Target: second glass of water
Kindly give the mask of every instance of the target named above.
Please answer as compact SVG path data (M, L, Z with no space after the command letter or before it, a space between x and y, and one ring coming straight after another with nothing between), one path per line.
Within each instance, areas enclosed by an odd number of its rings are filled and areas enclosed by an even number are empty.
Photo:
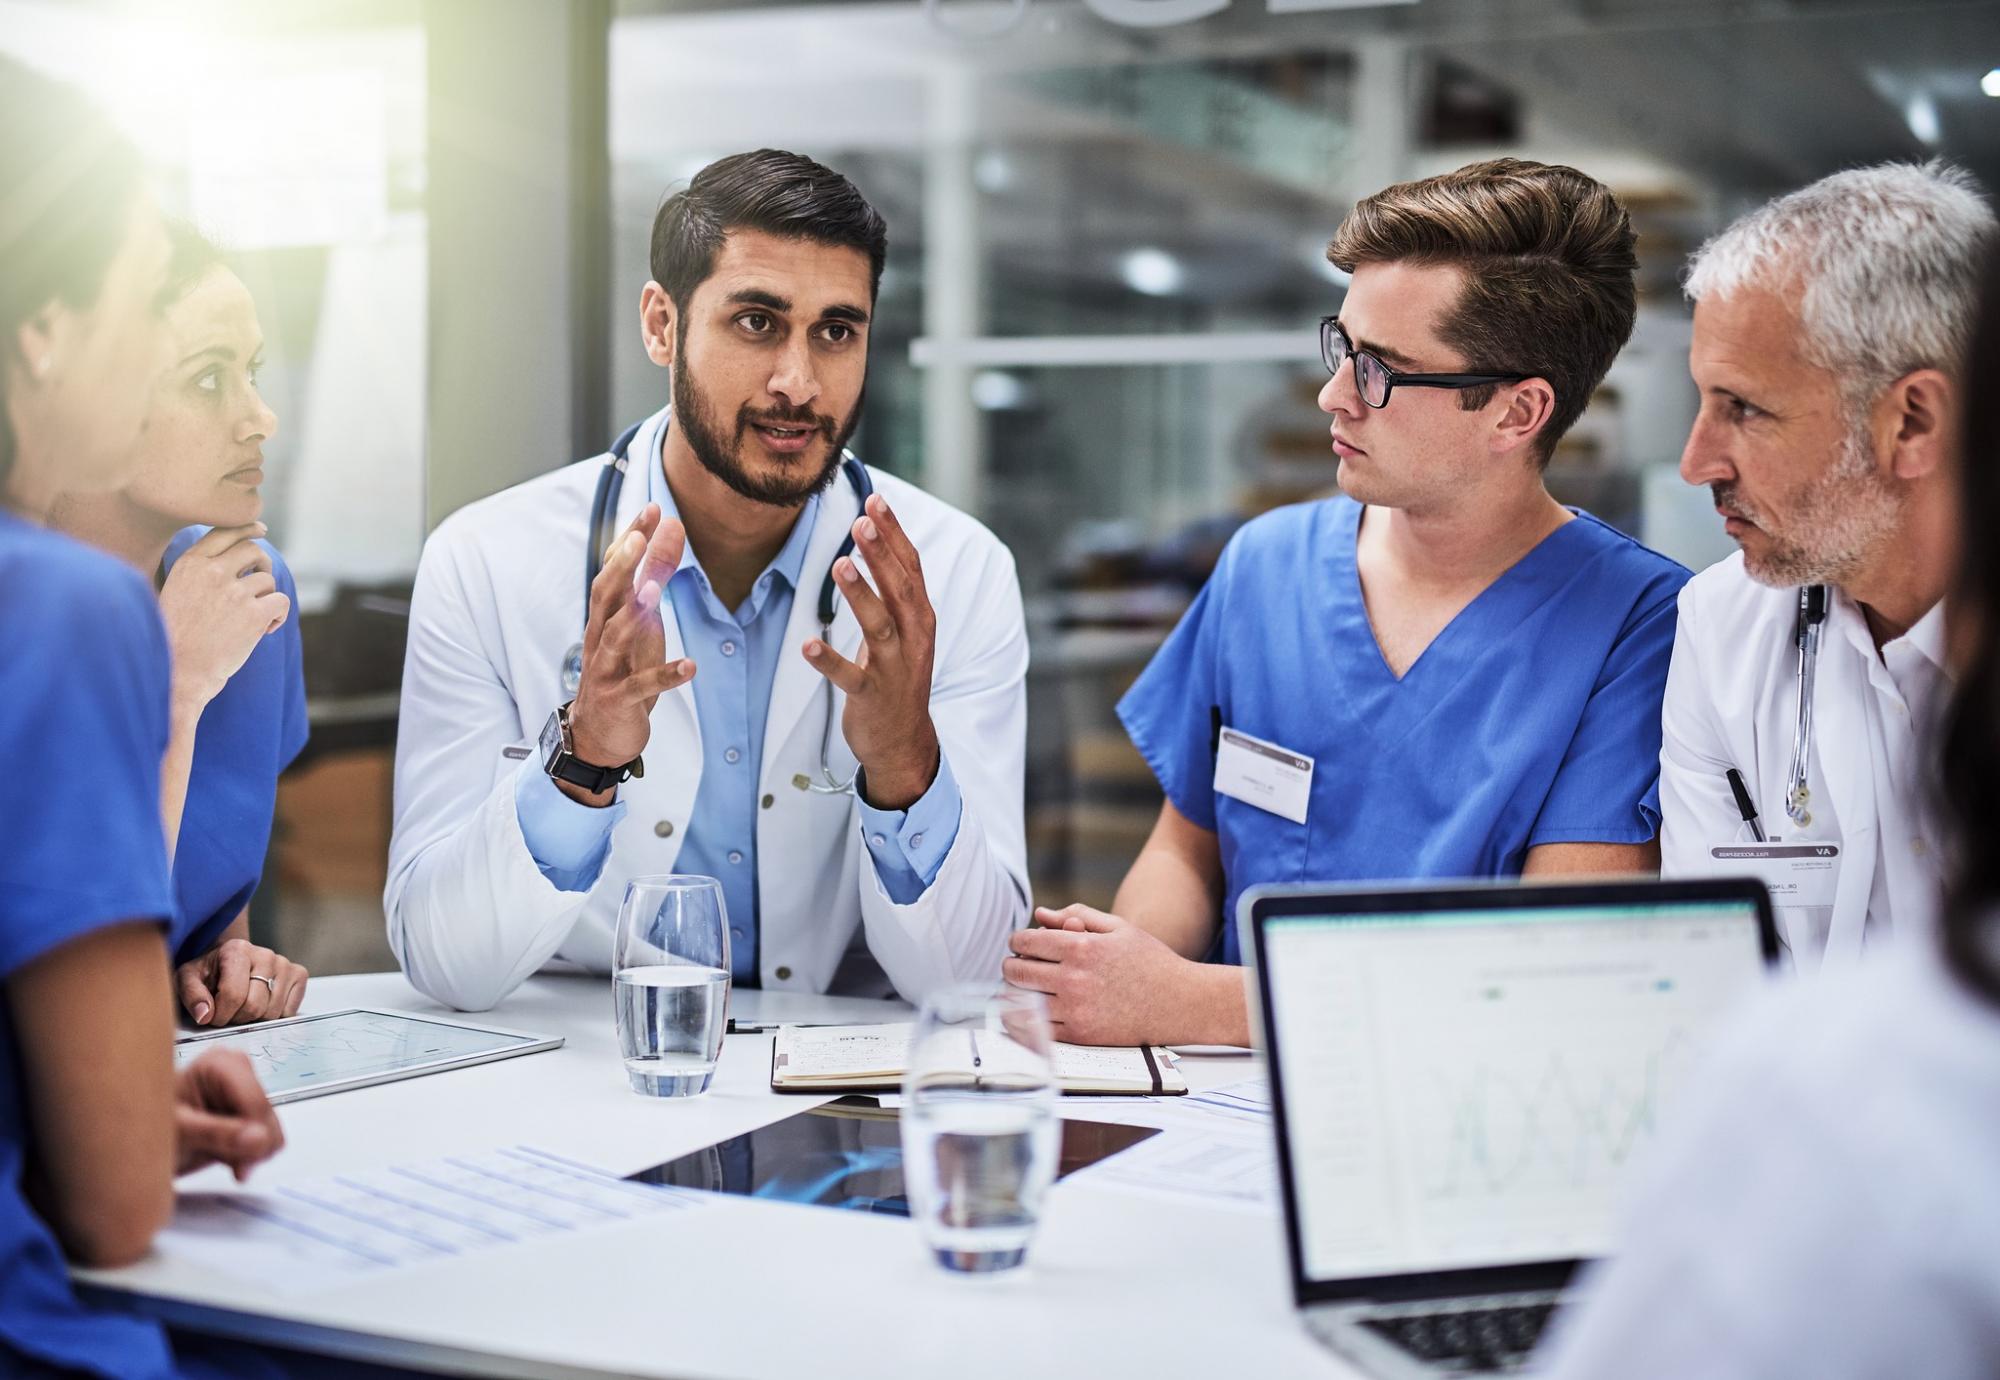
M632 1090L652 1096L673 1097L696 1095L708 1088L723 1043L731 969L727 916L720 882L712 878L686 875L641 877L628 882L618 918L613 959L616 1022L624 1064Z
M1043 994L987 984L948 988L926 1000L913 1033L900 1122L906 1184L912 1212L938 1263L953 1271L991 1272L1021 1265L1057 1167L1059 1137L1052 1041Z

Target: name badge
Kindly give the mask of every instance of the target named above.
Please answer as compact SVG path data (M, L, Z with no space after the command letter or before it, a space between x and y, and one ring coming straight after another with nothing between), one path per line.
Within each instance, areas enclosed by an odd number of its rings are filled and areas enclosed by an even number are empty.
M1840 844L1821 841L1803 841L1795 843L1732 843L1711 847L1710 854L1717 872L1753 875L1768 887L1774 906L1833 907L1840 869Z
M1313 759L1226 727L1219 730L1213 787L1217 792L1300 824L1306 823L1314 763Z

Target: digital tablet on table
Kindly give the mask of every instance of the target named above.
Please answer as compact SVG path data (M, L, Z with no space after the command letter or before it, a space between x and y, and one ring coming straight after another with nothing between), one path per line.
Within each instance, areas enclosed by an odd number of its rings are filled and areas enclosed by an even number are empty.
M439 1016L415 1016L389 1011L351 1009L239 1027L186 1033L177 1038L174 1061L179 1069L211 1049L235 1049L248 1057L272 1104L277 1104L554 1049L564 1044L563 1037L538 1036Z

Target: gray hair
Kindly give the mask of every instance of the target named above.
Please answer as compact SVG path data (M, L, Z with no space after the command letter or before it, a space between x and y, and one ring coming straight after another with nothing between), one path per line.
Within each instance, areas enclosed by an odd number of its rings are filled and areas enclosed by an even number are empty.
M1968 350L1976 311L1984 246L1995 237L1996 219L1971 175L1940 160L1923 165L1890 163L1836 173L1751 211L1704 244L1693 257L1684 288L1690 299L1725 297L1746 286L1778 290L1798 285L1803 352L1810 362L1837 375L1849 408L1865 407L1892 381L1918 369L1937 368L1957 378Z

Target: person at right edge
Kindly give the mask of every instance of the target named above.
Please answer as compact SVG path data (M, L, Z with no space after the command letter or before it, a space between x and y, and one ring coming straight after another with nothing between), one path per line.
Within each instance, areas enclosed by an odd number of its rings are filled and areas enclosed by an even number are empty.
M1944 646L1944 599L1956 557L1956 495L1946 466L1976 299L1980 246L1994 234L1995 217L1964 174L1936 165L1884 165L1836 173L1748 214L1697 251L1685 288L1695 303L1690 366L1701 404L1680 465L1687 483L1707 486L1740 553L1698 574L1684 590L1664 705L1661 771L1662 871L1667 876L1756 873L1772 887L1781 940L1797 973L1852 962L1895 930L1926 932L1935 922L1942 866L1919 806L1916 726L1949 685ZM1801 633L1818 646L1802 658Z
M1917 798L1934 805L1946 849L1944 897L1936 932L1903 938L1866 963L1832 965L1814 982L1780 984L1719 1039L1624 1212L1610 1257L1573 1312L1558 1318L1542 1353L1555 1380L1784 1380L1991 1379L2000 1368L2000 970L2000 692L2000 544L1976 537L2000 529L2000 255L1990 255L1976 339L1963 374L1965 403L1959 463L1944 468L1968 538L1949 590L1945 642L1955 681L1941 723L1919 725ZM1954 276L1959 266L1931 260L1932 271Z
M1240 895L1255 883L1642 873L1656 868L1658 722L1683 568L1548 494L1543 470L1633 330L1635 243L1626 213L1605 186L1571 168L1502 159L1384 190L1361 201L1336 233L1327 257L1353 277L1338 312L1321 323L1327 411L1342 497L1279 509L1245 525L1173 635L1118 707L1121 719L1167 795L1154 830L1105 914L1081 905L1036 912L1036 927L1014 933L1006 980L1048 993L1059 1039L1084 1043L1248 1044L1248 1018L1234 920Z

